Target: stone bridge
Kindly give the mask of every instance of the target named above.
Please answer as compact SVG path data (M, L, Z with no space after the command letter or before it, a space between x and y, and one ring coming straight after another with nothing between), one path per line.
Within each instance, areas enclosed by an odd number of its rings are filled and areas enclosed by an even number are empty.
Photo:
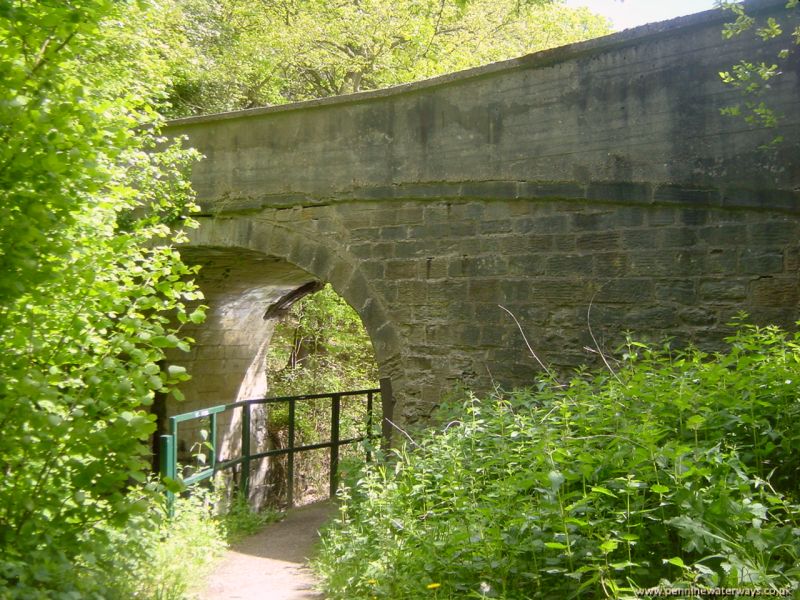
M779 131L785 141L770 149L762 148L777 134L719 112L742 101L738 92L722 84L718 74L744 58L770 60L779 48L791 46L788 34L765 44L752 35L724 41L720 30L730 14L712 11L383 91L172 121L167 133L186 136L205 156L192 177L202 206L201 225L182 254L203 267L200 279L211 307L209 321L193 333L199 342L190 356L177 357L194 374L179 412L264 393L263 359L276 310L294 291L311 282L327 282L358 311L371 338L382 377L392 380L398 421L408 423L423 417L456 385L482 390L530 384L539 368L526 347L520 327L541 360L563 370L596 361L596 350L611 351L628 330L653 341L664 336L713 348L729 330L726 324L739 311L748 311L755 321L791 324L798 318L800 255L800 66L795 52L764 98L783 116ZM766 0L752 5L760 18L785 14L784 1Z

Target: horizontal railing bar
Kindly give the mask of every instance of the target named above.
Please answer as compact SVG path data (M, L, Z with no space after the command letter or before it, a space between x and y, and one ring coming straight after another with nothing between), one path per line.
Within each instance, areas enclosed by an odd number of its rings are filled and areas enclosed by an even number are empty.
M290 403L290 411L293 402L322 399L330 399L335 408L341 400L358 396L365 396L370 408L372 400L372 395L381 393L380 387L371 389L267 398L252 398L224 405L219 405L169 417L171 436L174 441L177 436L177 425L180 423L209 416L212 416L212 430L214 429L216 414L230 410L264 404ZM212 466L183 479L184 485L188 486L211 477L216 473L243 463L248 466L250 461L275 456L290 455L290 463L293 453L330 448L335 448L369 439L380 437L369 433L358 437L300 446L275 449L251 455L241 456L237 458L228 460L221 460L213 454L216 450L215 436L212 436Z
M334 445L330 442L322 442L320 443L295 447L293 448L282 448L270 450L250 455L250 459L256 459L287 454L290 452L297 452L313 450L332 447ZM245 457L237 457L239 458L218 461L217 466L217 471L236 465L243 461ZM338 441L339 446L358 442L370 438L375 438L380 436L363 436Z
M248 456L251 460L287 454L291 451L296 452L328 448L334 445L330 442L316 444L296 447L292 449L288 448L283 448L270 450ZM243 462L246 457L242 456L237 458L225 460L218 460L215 470L220 471L235 466ZM378 435L365 436L340 440L338 444L340 446L357 442L367 439L374 439L381 436Z
M187 413L183 413L178 415L169 417L170 421L178 423L197 418L201 418L209 415L213 413L217 413L247 405L281 403L293 400L298 401L331 398L338 396L342 398L353 396L365 395L369 393L380 393L380 388L352 391L338 392L269 398L263 398L247 399L224 405L220 405Z
M354 396L365 395L369 393L380 393L380 388L341 392L336 392L313 394L294 396L288 396L268 398L261 398L247 399L226 405L226 409L240 406L246 404L275 403L281 402L309 400L331 398L338 396L342 398L350 396Z
M215 469L211 468L208 468L183 479L183 483L187 486L210 477L215 473Z
M286 401L292 399L298 400L301 399L315 399L336 396L345 397L343 396L363 395L370 392L379 392L380 388L370 388L361 390L338 392L333 392L312 394L293 396L283 396L283 397L247 399L243 401L245 402L253 400L263 400L267 399L269 400Z
M220 413L228 409L230 405L220 405L211 407L194 411L191 412L169 417L169 420L173 423L178 423L197 418L202 418L216 413Z

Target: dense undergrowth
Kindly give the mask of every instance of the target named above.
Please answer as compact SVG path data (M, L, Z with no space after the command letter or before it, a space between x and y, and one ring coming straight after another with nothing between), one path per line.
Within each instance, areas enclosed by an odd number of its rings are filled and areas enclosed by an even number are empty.
M696 350L677 352L630 343L615 371L596 375L581 372L568 382L542 381L530 389L483 399L471 398L445 416L446 425L414 436L415 442L396 452L394 460L370 467L341 491L341 515L325 534L316 566L329 598L571 598L634 597L637 589L659 586L756 587L784 590L800 582L798 508L800 336L743 325L731 340L729 352L711 356Z
M149 510L132 518L123 530L110 530L110 544L97 548L98 553L84 575L86 585L72 593L75 598L136 598L144 600L183 600L194 597L201 589L215 561L230 544L257 532L266 524L280 519L283 514L275 511L254 512L242 498L235 498L232 503L225 504L220 493L197 487L191 494L177 499L173 516L168 517L164 505L151 504Z

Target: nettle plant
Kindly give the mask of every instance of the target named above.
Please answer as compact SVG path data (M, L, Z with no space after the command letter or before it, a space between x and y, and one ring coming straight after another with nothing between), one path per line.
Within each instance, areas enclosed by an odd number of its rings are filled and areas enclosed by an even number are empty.
M659 586L757 587L777 589L797 586L800 577L798 511L799 436L798 368L800 337L776 329L741 325L726 354L709 355L697 350L678 352L629 342L614 372L578 374L566 384L544 379L529 389L482 400L471 398L445 416L448 425L416 437L414 445L397 450L395 461L370 467L341 491L341 515L325 534L317 564L330 598L496 597L501 598L633 598L637 589Z

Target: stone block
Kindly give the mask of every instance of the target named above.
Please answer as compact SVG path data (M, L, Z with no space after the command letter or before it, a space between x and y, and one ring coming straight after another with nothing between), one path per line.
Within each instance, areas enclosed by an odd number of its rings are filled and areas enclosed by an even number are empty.
M405 225L393 226L381 227L378 234L381 240L388 241L395 241L404 240L409 238L409 227Z
M398 225L409 224L398 220L398 211L390 204L388 205L382 206L380 210L375 210L370 213L369 226L372 228L379 228Z
M800 232L797 221L783 220L774 220L772 221L752 223L748 225L748 240L751 245L756 246L779 246L792 244L797 242L800 237Z
M591 255L555 255L547 257L546 262L545 270L547 274L552 277L560 277L574 275L590 276L593 271L593 260Z
M371 292L368 281L362 273L355 271L345 285L336 289L341 289L341 294L356 311L360 311L365 305L367 301L371 296Z
M709 251L705 259L705 265L704 274L710 274L731 275L737 272L737 251L733 248L725 249L713 249Z
M570 216L565 214L543 214L530 217L522 217L515 220L514 223L515 231L524 234L545 234L564 233L571 230Z
M591 251L595 250L604 251L617 249L620 245L621 236L619 232L610 231L612 232L600 232L580 234L576 238L576 248L580 251Z
M656 232L649 229L634 229L621 232L621 244L623 248L635 250L640 248L651 249L654 247L656 239Z
M598 212L596 213L576 213L571 215L572 223L571 229L578 231L606 231L609 227L609 212Z
M398 207L392 205L388 206L386 210L394 211L397 224L404 224L409 225L421 223L424 219L424 205L421 203L406 203Z
M563 278L538 278L531 282L531 298L541 302L551 301L566 302L578 304L587 303L590 297L589 287L586 282L578 280Z
M466 198L484 198L496 200L512 200L518 198L518 184L514 181L489 181L485 182L468 182L464 183L460 186L459 195Z
M336 261L328 272L327 279L337 290L344 290L347 284L355 272L355 268L352 264L342 261Z
M758 307L769 307L774 308L783 307L796 309L798 301L800 298L800 290L798 290L798 280L796 275L788 277L776 277L764 276L750 282L749 289L749 294L751 305Z
M400 279L414 279L418 276L419 264L418 260L390 260L385 262L385 276L389 279L395 280Z
M694 230L687 228L668 228L658 230L656 239L659 246L666 248L674 247L683 248L688 248L694 246L697 242L697 235Z
M552 248L557 251L566 252L575 251L577 248L577 239L575 235L571 234L557 234L552 236Z
M761 253L754 249L746 248L741 253L739 260L739 273L744 274L769 275L781 273L784 269L784 255L781 253Z
M490 325L480 327L479 345L485 347L495 347L504 346L506 337L505 336L506 328L495 325Z
M466 221L479 222L483 220L483 216L485 203L481 202L461 202L451 204L450 209L450 215L453 220L460 221Z
M468 282L464 281L457 282L450 280L443 280L427 284L427 300L430 305L438 311L443 307L447 308L446 317L450 320L458 320L461 318L465 318L461 312L454 310L459 302L466 298L468 287Z
M652 191L650 184L629 182L596 182L589 184L586 197L590 200L611 202L634 203L648 203L651 201Z
M693 326L711 326L718 322L718 316L714 310L710 308L700 308L690 307L679 310L679 319L684 323Z
M787 248L784 252L784 268L786 272L796 272L800 271L800 248L796 247Z
M448 277L476 277L499 276L506 274L508 270L506 259L500 256L483 256L477 257L464 256L450 260L448 267Z
M394 253L395 258L407 258L423 256L430 254L430 244L420 240L415 240L411 241L400 241L394 244L393 243Z
M427 224L434 223L448 223L451 219L449 203L440 202L438 203L428 204L424 205L422 222Z
M655 287L655 299L659 302L673 302L686 305L690 305L696 302L697 298L696 282L693 280L680 279L678 280L657 281Z
M511 276L535 276L545 274L545 258L538 254L530 253L532 254L513 255L507 257L508 265L508 274Z
M518 194L520 198L565 199L582 199L586 197L586 192L584 186L573 183L563 183L555 182L551 183L531 182L523 182L519 184Z
M434 257L426 257L424 261L424 265L421 269L425 279L438 279L446 277L449 264L445 259Z
M513 221L510 219L503 219L505 220L485 221L481 222L479 226L479 231L482 235L502 233L510 233L513 229Z
M721 248L737 246L741 245L746 238L747 230L745 224L730 224L719 223L708 226L702 227L696 230L698 242L714 248Z
M647 212L647 223L652 227L656 227L669 226L675 224L678 212L676 209L664 207L650 207Z
M709 211L701 209L684 209L680 211L678 219L680 224L687 226L701 226L706 224L709 219Z
M602 284L599 288L595 297L595 302L629 304L639 304L654 300L655 284L653 280L641 278L620 278L611 280Z
M670 203L687 204L695 206L708 206L720 204L721 200L718 190L712 189L694 189L683 186L675 185L659 185L654 192L653 200L657 203Z
M727 278L723 279L704 280L699 283L699 297L702 302L718 302L722 300L734 300L738 301L745 300L747 296L747 285L745 281L740 279Z
M616 252L601 252L593 254L593 271L596 277L617 277L625 275L629 272L629 258L627 254Z
M416 305L425 303L427 299L427 284L421 281L407 280L403 280L398 283L397 288L397 300L399 303Z
M501 303L505 301L499 280L493 279L474 279L469 282L467 296L469 300L479 302L490 302Z
M629 327L635 331L669 330L675 327L678 322L677 310L673 307L669 306L656 306L652 307L635 307L625 312L625 319Z
M384 262L379 260L362 261L358 267L367 279L371 281L380 280L384 279L386 276L386 271L385 273L386 266Z
M470 347L477 347L480 342L480 327L477 325L466 325L456 329L455 341L461 346Z

